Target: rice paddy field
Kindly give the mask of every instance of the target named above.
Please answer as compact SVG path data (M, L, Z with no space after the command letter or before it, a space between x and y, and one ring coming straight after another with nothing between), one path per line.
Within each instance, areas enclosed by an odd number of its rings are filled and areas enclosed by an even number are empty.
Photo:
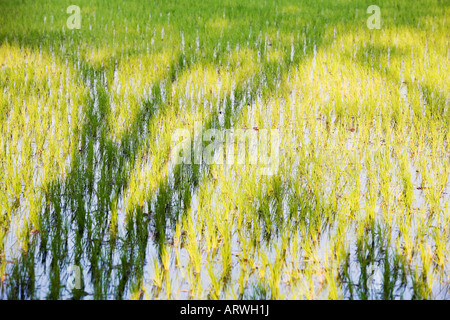
M0 299L450 299L450 0L360 0L207 0L199 1L39 0L0 0ZM241 131L259 138L259 150L270 149L271 173L264 172L261 152L250 148L250 137L242 159L220 149L226 133ZM211 163L191 150L191 146L222 155L223 162ZM369 28L370 5L380 7L380 28ZM71 4L80 8L78 26L68 23L75 11L67 11ZM198 131L218 133L212 139L199 138ZM262 139L262 132L270 132L272 139Z

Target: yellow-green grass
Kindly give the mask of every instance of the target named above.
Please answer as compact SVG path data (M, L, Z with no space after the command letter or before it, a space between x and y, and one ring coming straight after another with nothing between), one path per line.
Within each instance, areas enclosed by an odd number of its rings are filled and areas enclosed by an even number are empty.
M449 280L449 107L450 103L448 1L379 1L382 21L380 30L366 27L368 1L148 1L78 1L82 19L80 30L67 29L67 2L57 1L2 1L0 8L5 13L0 24L0 296L6 298L32 298L221 299L228 298L251 299L373 299L448 298ZM204 129L270 129L280 131L279 165L274 176L261 176L258 165L174 164L172 135L180 128L193 133L196 122ZM68 290L69 266L80 265L83 275L83 290Z

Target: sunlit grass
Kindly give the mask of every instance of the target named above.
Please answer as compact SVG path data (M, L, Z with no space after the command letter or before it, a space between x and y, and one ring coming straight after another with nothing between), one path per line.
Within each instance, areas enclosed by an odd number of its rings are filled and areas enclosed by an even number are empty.
M67 30L64 1L39 3L5 1L0 6L18 18L6 17L0 29L0 296L5 298L256 299L408 299L449 298L449 144L450 98L448 5L439 1L423 1L411 8L409 1L381 1L382 30L367 29L366 1L303 1L192 2L82 1L82 29ZM279 130L279 165L274 176L260 175L259 165L241 164L235 159L228 164L175 164L172 137L176 129L187 129L194 144L197 123L204 129ZM83 271L83 290L68 291L66 284L69 265L79 265Z

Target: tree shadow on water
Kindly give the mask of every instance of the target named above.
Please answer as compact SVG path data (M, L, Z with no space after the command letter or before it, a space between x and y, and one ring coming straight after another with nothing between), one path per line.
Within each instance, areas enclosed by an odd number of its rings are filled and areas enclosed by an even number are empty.
M188 72L200 53L190 53L174 57L167 72L161 79L157 79L151 88L151 100L141 99L139 111L132 120L128 128L116 142L109 135L111 128L106 121L111 115L111 105L102 77L110 80L117 55L104 61L103 66L94 65L80 58L73 52L67 56L61 53L60 60L68 58L72 64L82 63L79 72L91 95L87 104L79 140L73 145L71 167L67 178L62 181L54 181L45 187L44 203L40 216L40 234L29 238L30 243L28 252L20 255L19 260L12 267L7 297L24 299L40 296L41 286L48 287L47 298L56 299L67 296L63 279L68 278L68 269L71 264L80 266L84 276L83 290L74 290L68 295L76 299L92 294L95 299L113 298L122 299L132 290L141 287L150 243L155 243L158 254L170 236L170 228L174 227L178 218L192 206L192 195L199 187L201 178L209 170L198 165L186 166L181 165L175 166L172 177L160 182L156 192L149 195L144 206L137 206L126 212L122 199L140 150L144 147L143 141L146 134L146 124L170 102L163 102L161 84L164 80L166 88L173 89L179 74ZM311 1L300 4L287 0L286 6L264 5L255 3L237 6L215 5L215 11L208 23L185 33L187 49L194 47L198 32L208 47L200 48L207 62L216 65L228 54L227 45L233 48L238 44L257 43L263 57L267 40L263 38L267 33L274 43L279 33L285 67L279 72L276 64L264 62L250 84L242 82L236 89L236 104L244 107L232 109L230 95L225 96L225 122L230 126L231 118L237 118L246 109L246 102L256 101L261 82L266 82L266 92L274 91L279 77L289 71L289 67L299 66L320 48L329 46L333 39L315 25L344 25L350 29L366 21L351 15L351 21L343 21L354 8L352 4L334 4L333 10L324 11ZM66 42L64 33L34 30L26 35L12 36L6 31L0 32L0 39L11 38L22 46L49 52L55 38ZM218 128L218 114L215 110L205 123L204 128ZM305 42L295 47L305 54L299 54L291 61L290 52L293 39ZM131 48L121 52L125 57L146 54L144 49ZM173 3L167 6L176 18L183 15ZM40 270L49 281L40 281L36 275ZM271 224L279 219L267 219L268 230L272 230ZM225 30L214 27L225 23L229 25ZM73 38L80 42L84 41L81 35ZM215 47L218 42L224 44L219 49ZM242 24L251 17L250 25ZM362 7L365 1L355 1ZM223 18L223 11L228 13L227 18ZM274 9L279 10L277 15L272 14ZM175 30L176 38L181 30ZM199 11L208 9L200 6ZM188 22L195 25L191 18Z

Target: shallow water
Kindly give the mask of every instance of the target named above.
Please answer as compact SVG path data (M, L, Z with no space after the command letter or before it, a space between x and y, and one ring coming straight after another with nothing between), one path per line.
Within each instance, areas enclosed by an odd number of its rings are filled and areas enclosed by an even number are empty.
M43 26L36 22L35 39L12 29L8 31L9 42L1 41L2 56L0 78L7 117L0 119L2 184L0 231L6 230L0 260L0 299L186 299L342 298L349 299L401 299L422 298L449 299L448 233L450 189L448 138L449 49L445 45L445 11L439 5L421 6L418 20L427 26L423 31L405 17L396 19L387 8L386 25L378 34L365 29L365 19L348 14L348 8L329 2L334 8L316 16L317 3L294 4L284 0L283 4L250 2L244 7L225 9L217 4L197 8L198 12L176 9L171 16L156 7L149 17L136 3L115 13L99 4L95 15L88 15L89 28L80 31L80 38L66 30L60 35L57 13ZM280 130L280 165L275 176L260 176L255 165L177 165L171 155L171 133L180 128L192 132L199 121L203 130ZM81 267L83 289L69 290L71 265ZM49 115L48 132L35 133L28 123ZM209 29L199 28L201 16L207 16ZM30 217L32 200L36 201L37 216ZM34 61L22 71L20 67L24 58ZM19 104L27 105L26 112L12 107ZM29 179L25 173L30 167L33 173ZM8 29L16 24L9 20ZM108 26L98 24L105 19Z

